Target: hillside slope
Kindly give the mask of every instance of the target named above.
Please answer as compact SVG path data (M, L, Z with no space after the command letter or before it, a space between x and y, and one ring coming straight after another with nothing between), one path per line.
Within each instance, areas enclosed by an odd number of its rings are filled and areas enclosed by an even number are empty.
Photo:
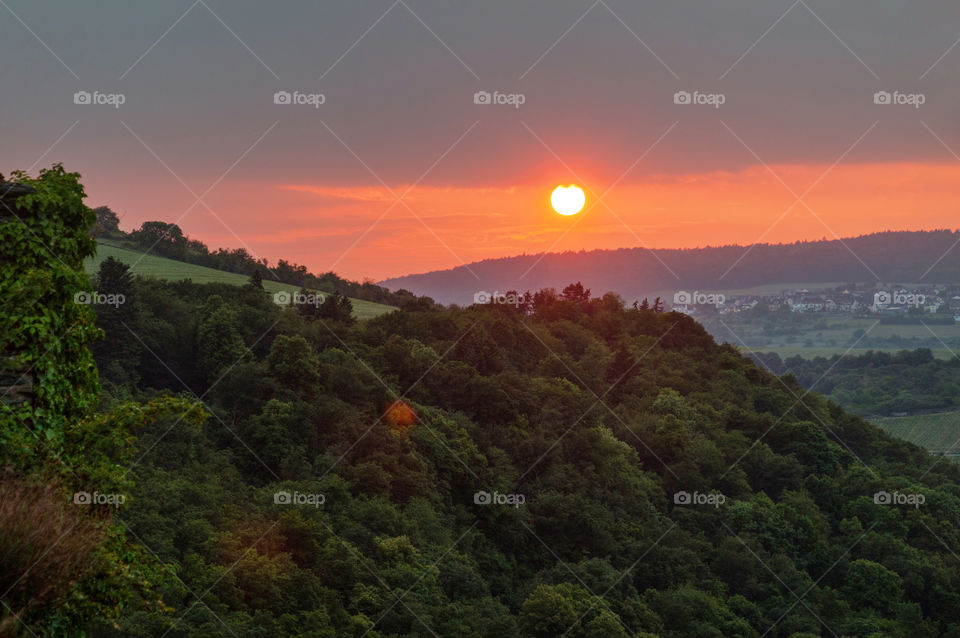
M427 295L443 303L471 304L477 291L536 290L547 287L560 289L572 281L579 281L593 290L614 291L629 299L671 291L686 290L726 291L776 284L801 284L882 281L906 283L960 282L960 250L951 250L960 240L959 231L886 232L840 240L716 247L677 250L633 248L527 255L481 261L450 269L387 279L380 284L394 290L403 288L420 295Z
M165 372L149 351L138 354L136 382L112 391L153 396L158 391L181 391L181 378L202 395L213 416L201 430L169 419L137 432L141 457L133 472L137 486L119 515L132 534L178 573L165 598L171 614L127 609L118 629L104 628L97 636L162 636L172 624L181 636L553 637L780 638L908 636L930 638L960 634L960 575L953 552L960 547L960 470L949 462L939 461L797 386L764 372L729 346L720 346L688 315L625 309L614 296L572 301L542 296L530 315L502 305L445 310L424 302L350 326L273 308L266 295L246 289L143 281L135 286L130 325L176 373ZM184 343L181 334L204 335L205 325L242 340ZM224 374L208 363L245 347L251 352ZM128 331L121 327L106 340L119 342ZM202 608L188 591L204 592Z
M85 261L86 272L96 272L101 262L107 258L112 257L132 267L131 272L138 275L173 281L189 279L197 283L223 283L233 285L245 285L249 278L243 275L178 261L150 254L146 254L98 241L96 256ZM355 316L359 319L367 319L396 309L391 306L354 298L350 298ZM298 291L299 287L274 281L263 280L264 289L272 293L284 291L292 293Z

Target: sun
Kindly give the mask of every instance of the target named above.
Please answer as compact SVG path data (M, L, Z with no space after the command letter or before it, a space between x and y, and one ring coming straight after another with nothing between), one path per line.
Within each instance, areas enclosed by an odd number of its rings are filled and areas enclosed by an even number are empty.
M585 196L584 192L580 187L571 184L570 186L557 186L551 195L551 202L552 206L556 212L562 215L567 216L575 215L581 211L585 203Z

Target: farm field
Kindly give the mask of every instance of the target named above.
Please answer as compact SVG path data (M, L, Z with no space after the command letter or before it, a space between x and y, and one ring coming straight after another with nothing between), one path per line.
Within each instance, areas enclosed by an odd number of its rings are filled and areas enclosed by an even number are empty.
M175 281L189 279L196 283L224 283L234 285L244 285L249 280L247 276L183 262L148 254L144 255L137 251L99 242L96 257L86 260L85 267L88 273L96 272L101 262L111 256L118 260L131 266L131 272L142 276ZM353 314L358 319L368 319L395 309L391 306L354 298L350 298L353 308ZM299 287L278 282L263 280L264 289L272 293L284 291L289 292L299 291Z
M797 314L761 317L741 313L734 315L696 317L718 341L730 343L745 351L762 352L777 352L782 358L799 355L805 358L845 353L851 345L856 345L850 354L861 354L869 350L891 352L907 349L929 348L937 358L948 359L960 352L960 325L916 324L880 324L878 317L856 317L837 314L821 314L813 315Z
M861 355L868 351L896 353L903 350L903 348L856 348L848 351L847 347L838 347L816 346L811 347L795 346L762 346L746 348L741 343L734 344L743 354L775 352L783 359L795 356L799 356L808 359L819 357L829 358L835 355L847 355L852 356ZM951 350L942 349L932 349L933 356L938 359L947 360L954 356Z
M869 420L892 435L917 444L936 454L942 454L948 451L951 455L960 455L960 411L953 411L933 414L915 415L899 417L874 417Z

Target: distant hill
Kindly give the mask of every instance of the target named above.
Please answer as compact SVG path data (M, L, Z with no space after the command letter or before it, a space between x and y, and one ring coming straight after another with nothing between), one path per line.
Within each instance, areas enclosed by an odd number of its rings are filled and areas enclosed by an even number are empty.
M442 303L471 303L477 291L537 290L547 287L560 288L576 280L595 291L617 291L627 300L676 290L726 291L778 284L835 284L842 282L951 283L960 281L960 247L951 250L960 240L960 231L891 231L838 240L807 241L784 244L733 245L692 249L656 249L632 248L526 255L481 261L447 270L405 276L383 280L380 284L394 290L402 288L420 295L427 295Z
M96 255L86 261L85 268L88 273L95 273L99 267L100 263L109 256L131 266L131 272L138 275L173 281L189 279L196 283L222 283L234 285L245 285L249 280L249 276L179 261L151 254L144 255L140 252L102 242L98 242ZM350 298L353 308L353 315L359 319L366 319L394 310L392 306L355 298ZM264 289L272 293L284 291L289 292L298 291L301 287L275 281L263 280Z

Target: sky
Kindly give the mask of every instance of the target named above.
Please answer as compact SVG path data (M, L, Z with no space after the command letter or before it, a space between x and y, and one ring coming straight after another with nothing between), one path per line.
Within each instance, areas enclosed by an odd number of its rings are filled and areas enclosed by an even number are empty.
M765 0L641 2L634 0L405 0L322 2L226 0L113 1L0 0L0 34L4 87L0 94L0 172L38 169L56 162L82 174L91 206L108 205L121 216L121 229L132 230L148 219L176 222L187 235L215 247L244 248L273 262L282 258L353 279L380 279L523 253L641 246L665 248L844 237L882 230L956 228L960 198L960 44L960 2L923 0ZM553 187L573 183L584 187L588 200L581 214L562 218L549 208Z

